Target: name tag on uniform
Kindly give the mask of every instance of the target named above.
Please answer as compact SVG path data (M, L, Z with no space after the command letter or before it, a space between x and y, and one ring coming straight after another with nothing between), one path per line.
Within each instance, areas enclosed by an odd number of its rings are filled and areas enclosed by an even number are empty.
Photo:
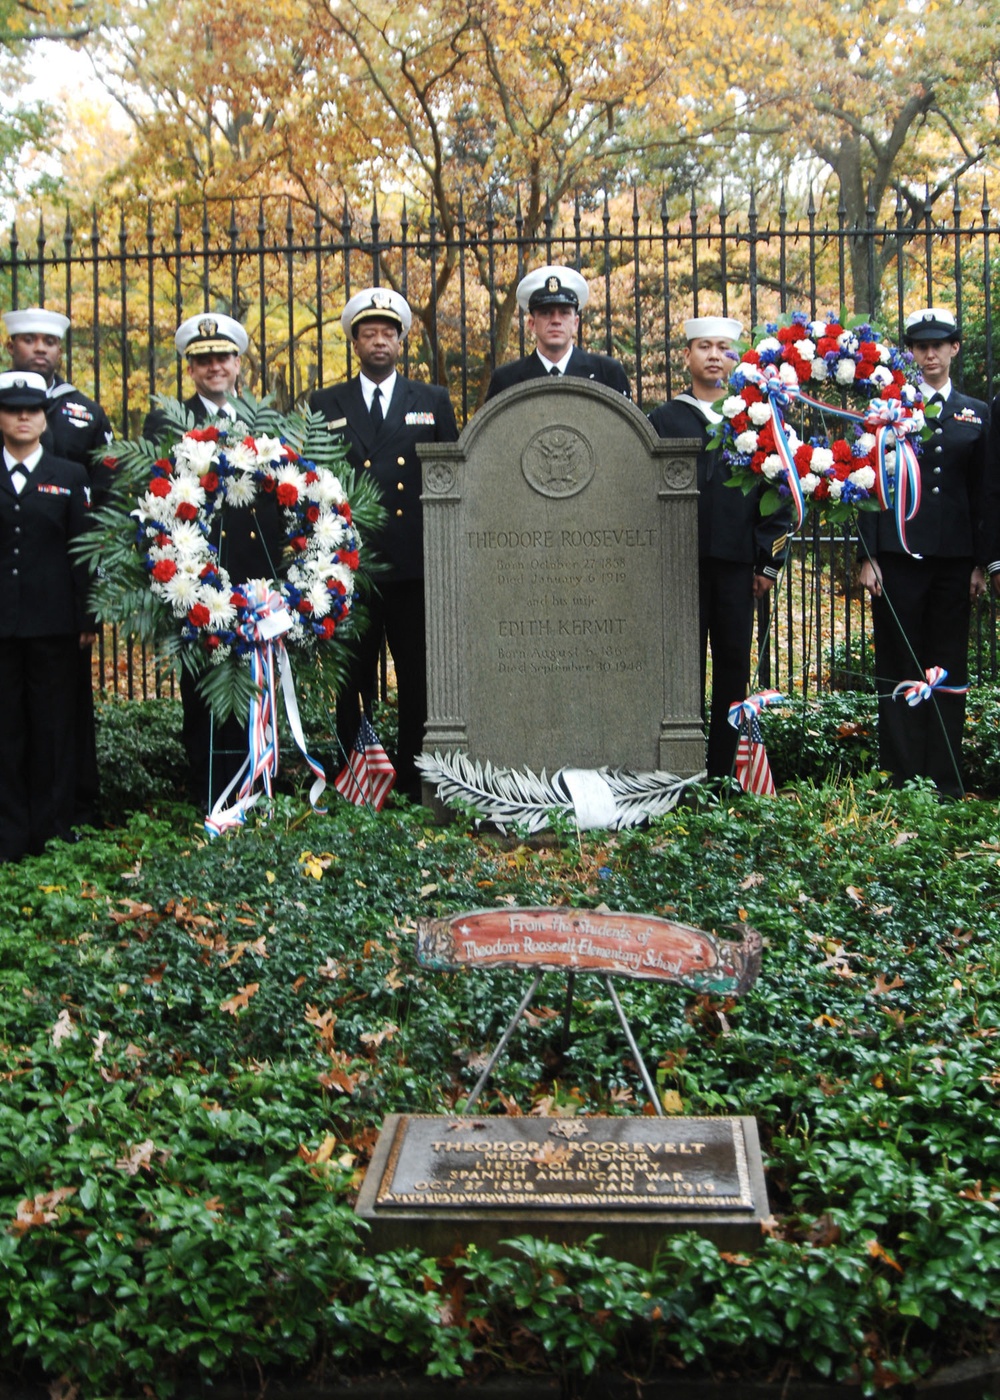
M41 493L63 496L70 496L72 493L70 489L51 484L39 484L37 490Z
M405 425L429 425L433 426L436 422L435 414L432 412L410 412L405 415Z
M346 416L338 419L329 421L326 425L328 431L336 431L346 426L347 421Z

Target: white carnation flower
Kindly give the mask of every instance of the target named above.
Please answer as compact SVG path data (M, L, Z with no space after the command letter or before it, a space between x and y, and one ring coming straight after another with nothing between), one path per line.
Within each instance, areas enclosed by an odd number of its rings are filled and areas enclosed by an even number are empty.
M781 381L785 384L795 388L798 384L798 376L795 370L790 364L782 363L779 367L778 373Z
M878 347L880 364L886 365L890 363L891 359L891 348L887 345L883 343L879 343Z
M848 354L852 354L857 351L859 343L855 333L848 331L844 331L838 338L837 343L840 348Z
M208 608L210 615L210 626L212 630L230 630L235 624L237 616L236 609L231 602L231 594L226 590L216 592L213 588L203 600Z
M769 480L773 480L778 477L782 469L782 463L777 454L769 454L764 460L762 467L762 474Z
M735 395L726 398L722 406L722 413L724 417L731 419L746 411L747 406L742 397Z
M807 338L796 342L794 347L800 357L807 361L812 361L816 354L816 347L815 342Z
M196 573L180 570L166 583L162 585L163 595L172 606L176 615L183 616L194 603L200 601L199 595L202 588L201 581Z
M754 347L762 358L766 353L773 352L780 352L781 348L781 343L774 337L766 337Z
M875 474L873 469L868 466L864 466L849 474L848 480L857 487L867 490L871 490L874 486L875 482Z
M755 426L760 427L770 421L771 413L769 404L765 402L758 402L750 405L748 411L748 415L751 421Z
M753 431L746 431L736 436L734 444L737 451L742 454L752 454L757 450L758 434Z
M314 524L312 538L316 546L325 553L329 554L344 544L349 532L346 523L340 515L325 511Z
M835 378L838 384L845 385L851 384L855 380L856 364L851 360L841 360L837 365Z
M331 598L325 582L321 580L310 587L307 594L308 600L312 606L312 615L316 618L322 618L329 613L331 606Z
M169 499L174 510L181 504L190 504L201 510L205 504L206 494L195 476L183 476L175 479Z
M881 388L892 384L892 373L881 365L877 365L873 370L870 377L871 382Z
M179 557L185 560L192 560L194 556L208 554L208 546L205 538L197 524L187 521L179 521L174 523L171 529L171 535L172 543Z
M245 441L239 441L228 445L225 450L225 456L230 466L237 472L253 472L257 466L257 459L256 452L246 445Z
M834 502L838 502L840 500L843 487L843 483L838 478L834 477L828 481L828 487L829 499Z
M814 321L809 323L807 328L814 341L818 340L825 337L827 333L827 322L823 321Z
M241 507L252 505L257 492L257 485L252 476L248 474L241 474L228 479L226 486L226 499L232 506Z
M822 478L811 471L800 477L800 483L804 495L809 496L814 493Z
M828 368L826 362L823 358L814 358L811 364L811 369L810 378L818 382L824 382L828 377Z
M816 448L813 452L810 465L813 472L823 475L833 467L834 460L832 451L827 448Z
M875 435L867 432L860 435L857 441L857 446L865 456L875 448L876 442Z
M342 484L337 476L329 470L320 468L317 472L317 480L305 486L304 489L307 499L327 508L343 505L347 500L347 495Z

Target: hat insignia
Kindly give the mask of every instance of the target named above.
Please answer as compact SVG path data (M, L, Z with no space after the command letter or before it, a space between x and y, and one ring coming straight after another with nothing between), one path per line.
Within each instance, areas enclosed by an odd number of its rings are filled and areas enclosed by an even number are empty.
M26 380L22 377L16 377L13 381L13 386L16 388L22 388L26 387Z
M206 337L214 337L218 331L218 322L213 318L208 317L203 319L198 322L198 330L199 336Z
M559 278L554 275L550 275L546 283L546 291L550 293L557 293L561 288L561 284Z
M372 290L371 301L371 306L379 308L387 308L391 307L391 296L389 292L380 288Z

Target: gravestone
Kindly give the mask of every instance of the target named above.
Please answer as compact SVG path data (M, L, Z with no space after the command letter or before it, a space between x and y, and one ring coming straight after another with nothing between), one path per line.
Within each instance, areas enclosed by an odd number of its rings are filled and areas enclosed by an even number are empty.
M429 711L423 751L463 751L475 760L518 770L609 767L690 776L704 769L704 740L700 714L696 460L698 441L662 442L633 403L603 385L569 377L517 386L497 396L473 417L456 444L422 444Z

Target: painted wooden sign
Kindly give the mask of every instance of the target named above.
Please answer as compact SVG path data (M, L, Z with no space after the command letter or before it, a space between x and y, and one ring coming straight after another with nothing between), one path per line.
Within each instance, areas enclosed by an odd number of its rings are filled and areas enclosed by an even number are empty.
M652 915L612 911L538 907L471 911L448 919L418 920L417 956L423 965L437 969L509 966L546 970L586 972L672 982L703 993L742 994L753 984L760 970L761 937L749 927L742 942L724 941L702 930Z

